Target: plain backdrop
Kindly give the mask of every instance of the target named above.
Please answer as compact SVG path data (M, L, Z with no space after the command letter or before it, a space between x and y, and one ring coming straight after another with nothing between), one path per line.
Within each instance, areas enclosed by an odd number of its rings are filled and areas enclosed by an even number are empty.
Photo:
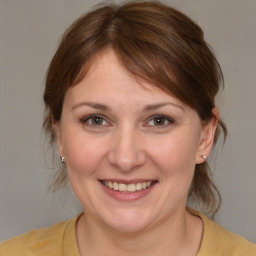
M45 73L63 32L75 19L99 1L77 0L0 0L0 133L0 240L4 240L34 228L44 227L72 217L80 211L80 206L71 193L63 191L54 195L47 190L51 177L52 170L46 167L50 165L46 152L43 133L41 129L43 113L43 102L42 97ZM256 155L256 76L256 0L170 0L165 2L183 11L199 24L203 28L206 38L214 50L223 69L225 80L225 90L218 98L218 106L229 130L229 137L223 149L211 164L214 170L215 179L223 197L223 204L215 220L229 230L244 236L252 242L256 242L256 169L255 165Z

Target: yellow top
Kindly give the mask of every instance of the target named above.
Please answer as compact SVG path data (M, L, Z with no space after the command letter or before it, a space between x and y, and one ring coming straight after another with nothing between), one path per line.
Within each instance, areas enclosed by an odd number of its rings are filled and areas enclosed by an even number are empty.
M56 224L48 228L34 230L6 241L0 243L0 255L3 256L46 256L79 256L79 252L76 240L76 235L75 231L76 223L78 216L73 219ZM198 216L202 219L204 226L204 232L200 249L197 256L256 256L256 244L251 243L242 237L232 233L226 230L207 218L202 214L190 209L191 214Z

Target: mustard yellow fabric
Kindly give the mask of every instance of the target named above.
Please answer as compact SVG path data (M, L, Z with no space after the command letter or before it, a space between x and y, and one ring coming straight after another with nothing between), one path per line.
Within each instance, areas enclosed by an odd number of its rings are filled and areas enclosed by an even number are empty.
M3 256L79 256L79 251L77 246L75 230L76 222L79 216L78 216L70 220L56 224L48 228L33 230L25 234L0 243L0 255ZM200 249L197 256L256 256L256 245L247 241L247 240L242 237L232 233L224 229L201 214L189 208L189 212L201 218L204 224L204 232Z
M223 228L214 222L210 220L202 214L192 209L187 209L190 213L199 217L202 219L204 226L204 231L200 249L197 256L256 256L256 244L248 242L246 239Z
M78 216L70 220L58 223L48 228L37 229L11 239L0 243L0 256L80 256L77 245L76 241L76 237L75 230L76 222L79 216Z

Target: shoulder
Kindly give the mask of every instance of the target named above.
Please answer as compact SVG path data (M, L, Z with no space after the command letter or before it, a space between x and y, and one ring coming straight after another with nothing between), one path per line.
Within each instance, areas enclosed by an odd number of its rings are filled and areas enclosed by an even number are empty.
M205 244L208 248L212 248L216 253L216 249L220 252L224 253L224 255L228 255L233 256L237 255L241 256L245 255L246 256L255 256L256 254L256 245L252 243L251 243L243 237L233 233L225 229L214 222L206 218L204 221L206 228L205 240Z
M71 220L58 223L50 227L46 228L32 230L24 234L2 242L0 244L0 255L6 256L17 255L21 256L26 255L36 256L43 255L62 255L63 239L68 226L72 224L76 218Z
M219 256L223 255L228 256L256 256L256 244L250 242L243 237L233 233L225 229L202 214L195 211L189 208L189 212L194 215L196 215L202 219L204 226L204 231L200 249L198 256L205 256L203 255L211 256L209 255Z

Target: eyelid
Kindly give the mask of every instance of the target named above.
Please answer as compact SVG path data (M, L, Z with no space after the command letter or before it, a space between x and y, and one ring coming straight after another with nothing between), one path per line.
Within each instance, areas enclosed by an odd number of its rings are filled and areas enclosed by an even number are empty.
M143 126L147 127L158 128L158 129L165 128L168 126L175 124L176 122L172 117L162 114L157 114L150 116L145 122L145 123ZM80 122L84 124L85 125L91 126L99 128L105 126L111 126L111 124L109 120L104 115L100 114L90 114L80 119ZM103 119L104 122L106 122L106 124L102 124L98 125L89 124L88 121L89 120L94 117L97 117ZM159 118L164 119L168 122L167 124L159 125L153 125L148 123L154 119L156 118Z
M164 127L168 126L172 124L175 124L175 120L172 118L168 116L161 114L158 114L151 116L147 119L145 127L146 126L151 126L155 128L166 128ZM148 123L154 119L155 118L161 118L166 120L170 123L167 124L161 125L149 125Z
M84 124L86 124L87 122L87 125L98 127L102 126L106 126L110 125L110 124L106 117L100 114L92 114L88 115L82 118L81 119L80 121ZM94 117L97 117L102 119L108 124L106 125L96 125L88 124L87 121L91 119L92 118Z

